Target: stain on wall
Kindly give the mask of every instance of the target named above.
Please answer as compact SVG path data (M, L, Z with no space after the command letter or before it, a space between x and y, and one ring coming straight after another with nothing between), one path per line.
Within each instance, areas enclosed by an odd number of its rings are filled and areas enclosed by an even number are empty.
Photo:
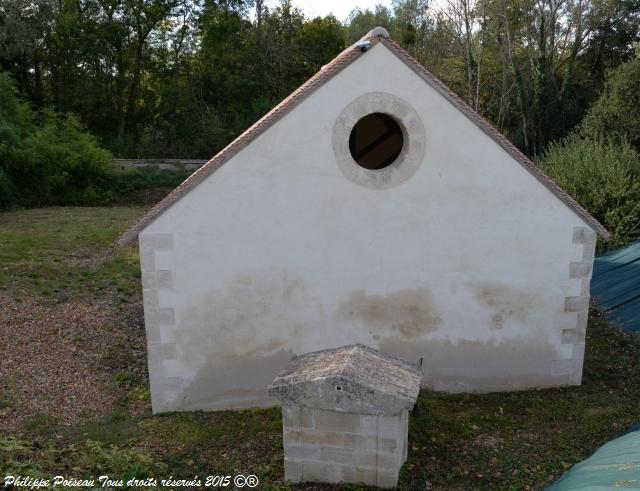
M467 340L438 339L406 341L391 337L382 338L378 344L382 351L402 358L414 363L419 363L421 358L424 376L422 384L432 389L450 392L487 392L501 390L550 387L569 383L569 374L555 374L550 368L559 355L554 346L538 338L532 337L514 337L501 341L491 340L486 342Z
M284 273L268 275L258 273L238 275L230 280L225 288L209 290L194 298L183 312L178 328L183 334L182 339L197 346L202 344L211 345L211 349L243 355L268 355L282 348L293 337L303 336L305 332L296 316L296 307L313 305L313 301L301 277L297 275Z
M266 395L266 388L273 378L296 353L309 351L309 344L318 349L351 342L363 342L414 363L422 362L425 386L451 392L477 391L483 392L513 388L554 386L568 383L568 375L552 373L549 367L559 357L555 347L540 336L520 334L501 340L493 336L485 340L440 338L439 329L445 326L442 313L428 288L401 289L382 294L373 294L361 289L351 291L336 309L334 318L328 326L327 317L312 290L299 275L284 272L268 275L256 273L235 276L228 281L225 288L212 289L193 298L178 320L177 358L186 365L183 389L176 396L173 406L188 409L220 409L270 405L275 402ZM492 281L461 284L483 308L478 310L478 324L499 330L513 322L526 324L529 313L543 301L534 292Z
M520 288L493 281L482 281L484 282L470 283L468 286L476 299L489 308L491 312L488 323L491 329L502 329L510 322L516 321L524 324L527 320L529 313L542 306L542 300L528 289Z
M234 408L271 405L276 401L268 397L266 388L275 376L295 354L291 347L309 334L296 315L296 308L312 304L307 288L299 275L284 272L268 275L258 272L237 275L228 281L225 288L208 290L193 298L177 320L177 356L186 372L184 389L176 396L172 406L187 409L207 409Z
M247 356L238 355L233 353L233 347L229 347L229 354L223 354L217 353L198 367L197 372L178 397L177 405L187 410L198 409L236 408L274 405L278 402L267 395L267 386L272 382L274 377L288 362L295 354L290 350L280 349L269 355L262 356L254 354Z
M437 308L432 299L429 289L425 288L418 288L414 289L401 289L383 295L369 294L364 290L356 290L350 293L347 300L341 304L338 310L339 316L348 321L356 321L369 328L374 337L387 334L392 331L397 335L407 338L415 338L437 329L442 321Z

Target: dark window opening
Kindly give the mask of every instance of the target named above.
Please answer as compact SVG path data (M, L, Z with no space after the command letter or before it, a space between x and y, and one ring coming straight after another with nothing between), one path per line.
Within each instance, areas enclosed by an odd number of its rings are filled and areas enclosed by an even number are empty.
M401 152L404 141L402 129L392 117L382 113L372 113L360 119L353 128L350 135L349 144L351 154L355 161L363 168L374 170L385 168L394 162Z

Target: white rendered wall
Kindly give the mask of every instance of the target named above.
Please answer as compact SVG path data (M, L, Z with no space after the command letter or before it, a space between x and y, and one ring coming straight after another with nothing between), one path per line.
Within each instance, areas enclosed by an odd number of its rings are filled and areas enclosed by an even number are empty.
M149 225L140 238L153 410L230 408L273 404L265 388L292 355L359 342L424 366L424 385L444 391L489 391L580 383L584 335L572 333L584 318L593 247L581 242L593 242L595 236L586 224L476 126L379 43L318 90ZM331 133L335 120L348 104L366 92L387 92L410 103L423 121L426 137L425 161L408 181L389 189L369 189L345 179L332 152ZM571 263L584 264L579 276Z

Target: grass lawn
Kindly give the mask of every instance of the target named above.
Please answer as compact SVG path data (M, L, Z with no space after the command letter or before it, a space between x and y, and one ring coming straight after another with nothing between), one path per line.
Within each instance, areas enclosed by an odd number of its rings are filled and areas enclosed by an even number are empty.
M91 208L58 207L0 213L0 289L10 291L15 295L27 291L54 301L62 301L72 298L86 298L96 296L114 287L125 299L139 290L139 268L137 252L134 248L117 248L113 242L119 233L142 213L143 208L135 207Z
M261 482L260 489L289 489L283 482L280 409L151 415L145 362L139 272L135 246L119 248L113 242L118 233L143 212L142 208L118 207L114 208L56 208L0 213L0 306L11 335L25 334L25 338L11 346L0 339L0 479L9 474L49 477L59 475L78 478L105 475L120 479L149 476L185 479L220 474L256 474ZM444 395L423 390L410 420L409 458L401 474L401 489L495 490L540 489L640 419L640 340L619 332L594 313L589 324L583 386L571 388L484 395ZM57 354L49 363L41 362L51 350ZM300 489L328 489L332 487L307 485ZM72 364L81 356L89 357L78 366ZM65 378L70 369L75 374L70 381ZM47 333L43 340L37 338L40 331ZM53 370L58 362L63 369Z

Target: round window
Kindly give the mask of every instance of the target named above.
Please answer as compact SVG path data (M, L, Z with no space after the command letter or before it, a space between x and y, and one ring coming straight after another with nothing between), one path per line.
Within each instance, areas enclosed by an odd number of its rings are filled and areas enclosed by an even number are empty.
M340 113L336 119L332 131L331 142L337 165L344 176L354 183L373 189L385 189L394 187L410 178L418 169L424 159L426 142L425 131L419 115L412 106L402 99L392 94L381 92L368 92L350 102Z
M349 147L351 155L357 164L366 169L375 170L382 169L392 164L399 156L403 148L404 140L402 128L392 117L386 114L375 112L367 115L358 120L351 131L349 139Z

